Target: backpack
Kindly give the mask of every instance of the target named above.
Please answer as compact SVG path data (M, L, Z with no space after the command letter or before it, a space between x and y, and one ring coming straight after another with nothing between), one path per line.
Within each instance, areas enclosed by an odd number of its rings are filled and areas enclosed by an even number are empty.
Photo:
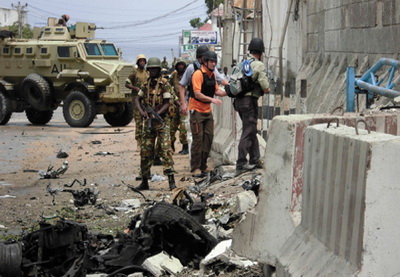
M252 78L253 71L250 65L253 59L245 59L235 66L233 68L231 76L229 85L225 86L225 90L228 96L233 98L237 98L242 96L246 93L252 91L255 87L255 83Z

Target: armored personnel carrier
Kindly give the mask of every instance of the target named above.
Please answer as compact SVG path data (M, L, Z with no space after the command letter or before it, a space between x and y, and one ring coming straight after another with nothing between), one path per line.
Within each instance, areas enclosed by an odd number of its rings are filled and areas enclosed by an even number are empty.
M62 26L47 26L36 30L35 39L16 39L12 37L0 36L0 125L7 124L13 112L25 112L28 119L32 124L41 125L47 124L51 119L55 110L62 105L65 120L72 127L86 127L90 125L97 114L103 114L106 121L112 126L124 126L130 123L133 117L133 105L131 91L125 87L125 80L133 69L133 65L122 61L120 53L113 44L104 40L94 40L96 26L92 23L81 23L76 24L73 28Z

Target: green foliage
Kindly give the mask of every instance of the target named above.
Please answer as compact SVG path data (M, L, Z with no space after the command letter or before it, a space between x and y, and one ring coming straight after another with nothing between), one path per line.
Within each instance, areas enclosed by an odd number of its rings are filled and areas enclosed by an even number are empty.
M30 25L28 24L26 24L22 26L22 38L24 38L29 39L33 37L33 30L32 30ZM15 33L16 37L18 37L18 22L15 22L12 26L8 26L8 29L13 32Z
M218 8L218 6L222 3L223 5L224 1L225 0L205 0L205 3L208 9L207 12L207 14L210 14L214 9Z
M199 17L195 18L190 20L190 25L194 28L198 28L202 26L204 24Z
M222 3L223 5L224 1L225 0L204 0L207 7L207 14L209 14L215 9ZM198 28L205 24L209 18L208 16L207 18L205 18L203 22L202 22L200 18L195 18L190 20L190 25L194 28Z

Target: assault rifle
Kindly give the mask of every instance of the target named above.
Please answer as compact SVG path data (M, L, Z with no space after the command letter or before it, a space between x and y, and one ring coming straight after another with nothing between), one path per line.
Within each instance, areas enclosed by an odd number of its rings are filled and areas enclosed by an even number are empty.
M148 105L144 105L145 111L147 112L149 120L148 121L148 128L151 128L152 126L152 120L154 119L158 121L162 124L162 127L166 126L165 125L165 123L162 118L152 107Z

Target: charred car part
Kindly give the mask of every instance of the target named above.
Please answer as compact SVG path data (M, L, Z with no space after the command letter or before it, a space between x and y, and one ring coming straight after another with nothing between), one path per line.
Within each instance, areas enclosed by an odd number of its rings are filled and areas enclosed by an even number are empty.
M60 276L73 276L77 277L84 276L89 273L104 272L111 276L125 276L137 272L143 272L145 277L153 275L140 266L145 259L157 254L163 250L169 254L179 259L183 265L199 268L199 262L217 245L217 240L208 233L198 222L182 209L172 204L161 202L146 210L142 217L138 216L133 219L130 226L131 230L128 234L119 234L114 238L108 235L90 235L85 225L62 219L54 225L41 221L39 230L32 232L22 238L18 242L0 243L0 276L7 277L33 276L37 277Z
M78 190L64 189L63 192L68 192L72 194L74 199L74 204L76 207L80 207L86 205L90 202L93 205L95 205L99 191L95 190L92 188L86 188L80 191Z
M52 203L55 204L55 195L59 193L60 192L66 192L71 193L74 199L74 205L77 207L81 207L88 204L90 201L90 204L95 205L97 200L98 194L101 193L97 190L93 188L86 188L82 190L65 189L59 188L51 188L51 184L48 184L46 189L49 194L53 197ZM74 181L69 187L73 185L76 181L80 183L83 187L86 183L86 179L84 180L84 184L75 179Z
M61 276L69 272L69 276L83 276L87 273L83 270L84 258L86 254L87 232L86 226L81 224L64 220L60 220L56 225L51 225L43 221L40 224L40 229L29 234L23 237L20 241L9 244L0 244L0 269L0 275L4 277L35 276ZM5 257L13 257L13 264L10 264Z
M176 205L184 210L188 213L197 221L201 224L205 224L205 214L207 209L206 206L204 198L201 198L201 202L195 202L188 192L187 191L187 190L181 188L177 188L174 192L173 196L172 197L172 202L175 206Z
M253 178L254 179L244 181L241 185L241 187L245 190L250 190L254 192L257 197L258 197L261 182L260 180L261 176L259 175L258 175Z
M62 165L56 170L53 170L53 166L49 166L47 170L48 171L39 170L39 175L41 179L52 179L59 178L59 176L65 173L68 169L69 165L68 166L68 161L64 161Z

